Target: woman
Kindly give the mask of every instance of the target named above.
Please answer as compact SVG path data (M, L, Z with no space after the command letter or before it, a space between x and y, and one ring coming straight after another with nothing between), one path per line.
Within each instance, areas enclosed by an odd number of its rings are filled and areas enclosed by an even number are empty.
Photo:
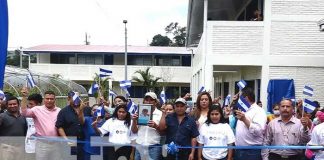
M130 146L132 138L131 128L130 128L132 121L131 123L131 118L130 114L127 110L126 104L121 104L116 107L114 112L111 118L106 121L99 129L97 125L98 121L94 121L92 125L96 132L102 136L105 134L109 133L109 137L108 142L112 143L112 145L116 144L121 145L126 145L119 148L115 152L115 147L108 147L108 152L106 156L104 156L104 159L113 160L117 160L119 157L124 156L128 159L130 158L131 150L132 152L132 147Z
M201 126L199 131L200 135L198 136L198 140L199 146L221 146L234 145L235 139L234 133L233 132L230 126L225 121L222 108L218 105L213 105L209 110L206 122ZM210 160L214 159L223 160L232 160L233 154L233 149L205 148L199 148L198 151L198 159L201 160Z
M211 107L212 103L212 99L209 93L207 92L202 92L202 93L198 95L196 103L197 106L196 107L190 114L196 121L198 125L198 129L207 119L207 115L210 107Z

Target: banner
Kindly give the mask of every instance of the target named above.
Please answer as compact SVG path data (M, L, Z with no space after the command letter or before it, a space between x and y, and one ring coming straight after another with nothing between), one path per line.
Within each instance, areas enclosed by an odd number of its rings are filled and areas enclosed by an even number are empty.
M268 92L268 98L267 111L272 113L272 108L273 104L279 103L283 98L295 99L295 93L294 80L292 79L271 79L273 80L269 80L267 92Z
M4 80L4 76L6 63L7 55L8 37L8 15L7 0L0 0L0 89L3 89Z

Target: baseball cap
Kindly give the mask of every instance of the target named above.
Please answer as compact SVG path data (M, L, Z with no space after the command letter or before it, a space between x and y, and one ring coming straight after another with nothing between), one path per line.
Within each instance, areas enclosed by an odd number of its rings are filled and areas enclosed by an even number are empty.
M156 100L157 99L157 95L153 92L147 92L144 97L144 98L147 97L151 97L151 98Z
M176 98L175 105L177 103L181 103L185 105L187 104L185 99L183 98L178 98L177 100Z

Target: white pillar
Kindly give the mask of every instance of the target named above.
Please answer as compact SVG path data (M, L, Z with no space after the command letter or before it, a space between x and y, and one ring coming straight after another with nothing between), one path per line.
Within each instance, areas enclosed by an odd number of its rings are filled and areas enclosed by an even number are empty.
M213 66L211 65L206 65L204 68L204 74L205 74L203 78L204 80L204 85L206 90L209 91L209 90L213 91L214 94L214 83L213 70Z

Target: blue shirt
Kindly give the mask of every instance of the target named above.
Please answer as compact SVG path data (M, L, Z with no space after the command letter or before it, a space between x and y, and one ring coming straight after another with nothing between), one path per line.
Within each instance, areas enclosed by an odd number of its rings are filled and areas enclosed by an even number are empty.
M166 116L166 123L167 127L166 136L166 144L168 144L172 142L172 141L178 145L183 146L191 146L191 139L196 137L199 136L199 133L197 125L194 119L186 114L180 124L179 125L178 119L176 113L173 113Z
M100 147L96 147L92 146L91 148L91 141L90 143L91 137L92 136L99 136L99 134L96 134L96 133L91 124L93 123L93 121L92 117L90 117L86 116L85 118L84 116L84 124L83 128L84 136L86 142L83 147L84 151L93 155L100 155ZM102 126L102 125L105 121L102 120L102 121L98 123L98 127Z

